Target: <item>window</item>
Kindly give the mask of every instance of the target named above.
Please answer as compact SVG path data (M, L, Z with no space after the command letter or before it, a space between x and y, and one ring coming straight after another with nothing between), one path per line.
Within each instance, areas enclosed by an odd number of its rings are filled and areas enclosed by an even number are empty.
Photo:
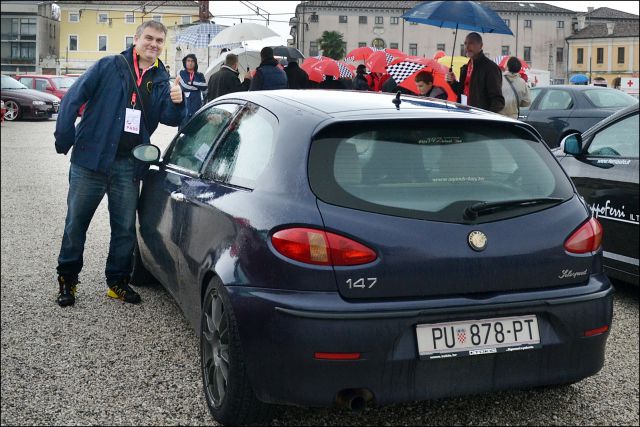
M413 56L417 56L417 45L416 43L412 43L410 44L409 45L409 55Z
M28 88L31 89L33 88L33 81L34 79L30 77L23 77L18 80Z
M557 28L561 29L565 28L564 27L565 22L563 21L557 21Z
M205 177L237 186L251 189L255 188L257 182L271 160L275 139L275 130L277 126L277 120L271 113L253 104L247 104L237 121L238 125L235 129L227 134L219 145L205 172Z
M98 37L98 51L106 51L107 49L107 36L105 35L101 35L99 36Z
M595 135L588 149L589 155L612 157L622 157L639 158L639 152L638 138L639 126L638 113L619 121L600 131Z
M597 64L603 64L604 60L604 48L597 48Z
M446 51L446 45L443 43L438 43L436 47L437 50L442 51Z
M620 64L624 64L625 62L625 48L623 47L618 47L617 50L617 63Z
M125 39L125 49L127 49L131 47L134 43L134 37L132 36L126 36Z
M627 95L620 91L613 89L594 89L584 91L585 95L594 106L598 108L616 108L620 109L637 103L636 99ZM636 144L639 142L636 136Z
M384 17L380 16L376 16L375 19L375 24L381 25L379 24L384 24Z
M181 23L184 24L190 24L191 22L191 16L182 16L181 19Z
M386 48L386 44L384 40L379 38L377 38L373 40L371 46L375 48L382 49Z
M69 51L77 51L78 49L78 36L76 35L70 35L69 38Z
M315 23L318 23L319 21L319 17L316 13L313 13L310 15L309 22Z
M160 22L162 22L162 15L153 15L152 19L155 21Z
M466 56L466 50L464 46L464 44L460 44L459 47L459 55L462 56Z
M558 62L560 63L564 61L564 55L563 48L557 48L556 53L556 62Z
M108 23L108 13L98 13L98 23L105 24L103 23Z
M504 22L506 26L510 28L510 19L504 19Z
M577 64L583 64L584 62L584 49L582 48L578 48L577 51Z
M69 22L73 22L75 23L80 21L80 18L79 13L75 12L70 12L69 15Z
M397 43L390 43L390 48L393 49L397 49L399 48L399 44Z
M367 16L359 16L359 24L367 24Z
M22 40L36 40L36 18L21 18L20 21L20 35Z
M131 24L135 23L135 19L133 14L125 14L125 23L130 24Z
M35 45L31 44L21 44L20 47L20 59L25 60L35 60Z
M339 23L347 23L348 21L348 17L345 15L340 15L339 18Z
M524 49L524 57L523 59L528 63L532 62L531 61L531 47L527 46L525 46Z
M571 96L567 91L556 89L549 89L546 93L541 100L538 109L541 110L565 110L571 108L572 104L572 100Z
M524 20L524 27L527 28L532 28L532 20Z
M506 45L503 45L501 48L501 55L506 56L510 55L510 46Z
M367 43L365 42L359 42L358 45L359 48L364 47L368 46L367 45Z
M315 41L311 41L310 44L309 51L309 55L312 56L317 56L319 52L318 49L318 43Z
M211 148L214 144L218 136L225 128L235 114L239 107L237 104L223 104L211 107L195 117L188 124L180 135L176 140L169 156L168 163L192 172L197 173L203 164Z
M398 17L391 17L390 20L390 24L393 25L398 25L400 20L400 18Z
M48 81L44 79L36 79L35 84L35 90L42 91L40 92L45 92L48 86L49 88L50 86L50 85Z

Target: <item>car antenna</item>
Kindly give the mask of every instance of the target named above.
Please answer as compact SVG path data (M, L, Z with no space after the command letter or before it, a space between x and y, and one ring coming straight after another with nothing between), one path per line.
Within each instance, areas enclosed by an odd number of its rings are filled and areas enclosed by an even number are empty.
M400 97L401 95L401 91L398 91L395 98L391 101L396 105L397 110L401 109L400 108L400 105L402 101L401 101Z

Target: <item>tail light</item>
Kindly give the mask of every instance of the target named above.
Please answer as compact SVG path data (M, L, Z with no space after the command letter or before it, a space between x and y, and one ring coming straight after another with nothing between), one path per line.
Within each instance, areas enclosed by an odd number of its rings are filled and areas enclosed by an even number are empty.
M603 233L602 227L598 220L592 217L573 233L564 243L564 248L571 253L582 254L597 251L601 245Z
M348 266L365 264L374 261L377 257L376 253L369 248L353 240L337 234L321 230L306 228L292 228L276 232L271 239L273 246L280 254L297 261L309 264L321 265Z

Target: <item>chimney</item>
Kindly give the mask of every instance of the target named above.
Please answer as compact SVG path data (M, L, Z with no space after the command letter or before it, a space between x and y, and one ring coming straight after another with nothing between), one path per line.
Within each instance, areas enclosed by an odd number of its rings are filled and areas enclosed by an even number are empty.
M607 22L609 23L606 23L607 29L607 33L608 35L612 35L614 32L615 23L611 22Z
M588 13L592 13L594 11L594 7L589 7L587 8L588 12Z
M586 26L586 15L582 15L577 17L578 21L578 30L581 30L585 28Z

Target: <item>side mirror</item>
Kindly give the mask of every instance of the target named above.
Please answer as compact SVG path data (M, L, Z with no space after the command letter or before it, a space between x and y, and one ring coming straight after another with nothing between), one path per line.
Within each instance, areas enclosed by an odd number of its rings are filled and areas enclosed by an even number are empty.
M133 156L137 159L144 162L151 163L155 163L159 160L160 156L160 150L157 146L150 144L142 144L135 147L132 151Z
M576 133L567 136L562 140L560 146L566 154L568 154L576 156L582 154L582 138L580 133Z

